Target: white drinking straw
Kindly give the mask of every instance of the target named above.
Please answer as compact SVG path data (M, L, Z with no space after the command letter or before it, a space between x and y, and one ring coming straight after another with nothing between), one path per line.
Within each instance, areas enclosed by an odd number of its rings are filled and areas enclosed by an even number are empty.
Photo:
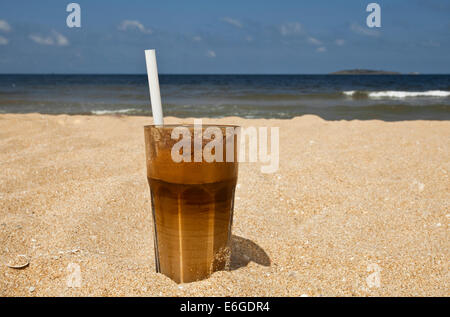
M162 111L160 91L159 84L157 67L155 49L145 50L145 55L147 71L150 94L153 119L155 125L163 125L163 115Z

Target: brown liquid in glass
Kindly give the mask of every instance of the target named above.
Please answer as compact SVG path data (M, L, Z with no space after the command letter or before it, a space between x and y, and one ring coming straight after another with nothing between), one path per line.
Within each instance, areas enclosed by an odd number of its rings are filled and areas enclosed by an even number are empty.
M222 181L214 183L196 184L184 184L170 183L155 179L148 178L151 190L153 215L156 228L156 259L157 271L171 277L178 283L190 282L198 280L210 275L212 272L225 269L228 264L230 252L229 242L230 238L235 185L236 179Z

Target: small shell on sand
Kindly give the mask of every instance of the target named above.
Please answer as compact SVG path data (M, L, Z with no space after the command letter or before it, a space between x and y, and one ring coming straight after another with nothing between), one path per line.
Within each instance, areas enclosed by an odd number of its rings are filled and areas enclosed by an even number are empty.
M17 255L11 259L6 263L4 264L8 267L14 269L23 269L29 266L30 262L27 256L25 255L19 254L21 255Z

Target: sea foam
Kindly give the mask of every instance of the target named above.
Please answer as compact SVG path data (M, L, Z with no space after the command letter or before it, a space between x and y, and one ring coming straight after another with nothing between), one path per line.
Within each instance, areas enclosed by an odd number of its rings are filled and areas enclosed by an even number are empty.
M354 96L356 93L361 94L366 94L370 98L398 98L419 97L450 97L450 91L434 90L418 92L410 91L385 91L367 92L351 90L352 91L344 91L343 94L347 96Z
M95 110L91 111L91 113L96 115L113 114L128 113L136 111L138 111L139 110L134 108L131 108L127 109L109 110Z
M450 96L450 91L432 90L428 91L419 92L401 91L386 91L374 92L368 93L369 97L376 98L388 97L389 98L397 98L418 97L446 97Z

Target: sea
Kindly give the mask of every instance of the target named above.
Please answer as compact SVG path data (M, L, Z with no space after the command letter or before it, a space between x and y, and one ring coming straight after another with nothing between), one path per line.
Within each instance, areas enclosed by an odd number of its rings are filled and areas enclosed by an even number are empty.
M217 118L229 116L236 116L246 118L277 118L286 119L307 114L317 115L327 120L363 120L376 119L388 121L411 120L450 120L450 75L159 75L164 116L189 117L204 117ZM147 116L151 115L150 100L146 75L34 75L0 74L0 113L80 114L85 115L132 115Z

